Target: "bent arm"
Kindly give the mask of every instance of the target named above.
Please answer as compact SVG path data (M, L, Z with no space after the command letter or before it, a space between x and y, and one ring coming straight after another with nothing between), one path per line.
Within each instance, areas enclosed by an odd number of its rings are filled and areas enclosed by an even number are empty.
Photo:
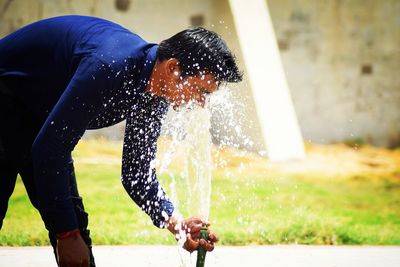
M157 179L155 165L155 161L157 146L157 139L160 133L162 115L158 113L160 110L155 110L149 106L144 106L139 104L128 116L126 125L123 150L122 173L121 179L125 189L135 203L150 216L155 226L160 227L165 227L165 223L172 214L174 209L173 205L162 188Z

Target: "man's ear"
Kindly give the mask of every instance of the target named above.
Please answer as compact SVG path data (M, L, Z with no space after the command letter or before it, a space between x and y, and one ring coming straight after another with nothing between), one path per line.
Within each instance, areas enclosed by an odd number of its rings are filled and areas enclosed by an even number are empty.
M179 65L179 61L175 58L169 58L165 64L165 74L167 78L174 80L179 80L181 74Z

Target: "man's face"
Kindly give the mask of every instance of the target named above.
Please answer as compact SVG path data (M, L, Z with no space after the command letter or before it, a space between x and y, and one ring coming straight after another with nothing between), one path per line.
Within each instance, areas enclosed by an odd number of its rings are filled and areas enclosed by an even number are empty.
M186 106L192 103L196 103L204 108L206 100L206 95L210 94L218 89L218 83L211 74L200 74L196 76L178 77L180 78L176 80L171 80L168 84L169 93L167 96L168 100L172 103L173 108L176 110L180 107Z

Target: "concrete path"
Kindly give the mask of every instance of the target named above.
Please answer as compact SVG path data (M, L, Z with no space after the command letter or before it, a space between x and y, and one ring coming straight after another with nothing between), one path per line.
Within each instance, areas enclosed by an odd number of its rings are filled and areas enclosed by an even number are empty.
M290 245L288 246L275 246L217 247L214 252L207 254L206 267L216 266L227 267L237 266L244 267L262 266L275 267L352 267L356 266L365 267L400 267L400 247L325 246L302 246ZM158 267L176 267L183 266L180 254L182 252L173 246L95 246L94 253L98 267L137 267L145 266ZM0 247L0 267L56 267L51 247ZM187 267L195 266L196 254L191 255L191 263ZM189 254L184 253L184 257Z

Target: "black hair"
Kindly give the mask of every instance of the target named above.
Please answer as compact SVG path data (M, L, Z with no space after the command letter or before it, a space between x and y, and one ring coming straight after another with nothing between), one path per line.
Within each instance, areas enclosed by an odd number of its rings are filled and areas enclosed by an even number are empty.
M157 56L158 60L163 61L171 58L175 58L178 60L182 76L195 76L202 72L212 74L218 82L241 82L243 74L239 70L235 61L235 57L229 49L223 39L216 33L201 27L196 27L194 28L186 29L163 41L159 45Z

